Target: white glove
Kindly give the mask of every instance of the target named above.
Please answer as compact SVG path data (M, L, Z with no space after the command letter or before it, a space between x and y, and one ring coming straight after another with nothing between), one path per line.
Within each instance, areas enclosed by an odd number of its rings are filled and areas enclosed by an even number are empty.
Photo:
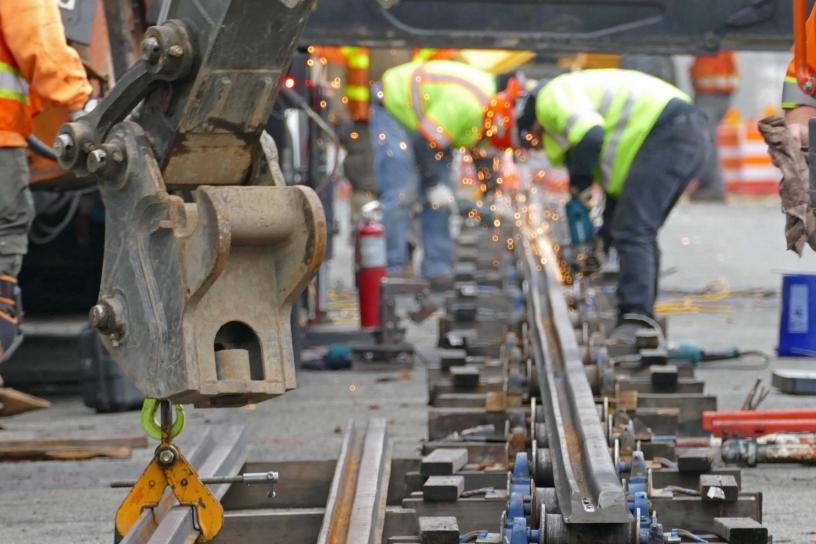
M446 184L440 183L430 189L427 193L428 204L435 210L443 210L450 211L453 209L455 202L455 198L451 188Z

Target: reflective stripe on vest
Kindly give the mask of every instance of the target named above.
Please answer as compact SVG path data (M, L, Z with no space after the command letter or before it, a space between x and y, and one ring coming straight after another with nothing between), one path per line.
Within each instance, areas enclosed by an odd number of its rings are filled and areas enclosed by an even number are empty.
M352 85L347 85L345 89L345 95L351 100L362 102L368 102L370 98L370 90L368 87Z
M733 92L739 83L739 77L734 75L721 75L717 76L706 76L695 79L694 84L694 88L703 92Z
M466 79L451 75L427 73L423 64L416 68L411 78L411 99L414 112L417 118L417 125L423 133L434 141L441 147L451 146L452 138L438 122L425 113L422 89L422 84L450 84L460 86L476 98L483 108L487 108L490 98L476 85Z
M616 124L609 139L601 160L601 165L602 183L607 190L609 189L611 182L616 159L621 141L631 119L634 107L638 97L637 92L631 91L627 97Z
M816 106L816 98L808 95L801 90L795 77L786 77L784 81L782 96L782 109L794 109L801 105Z
M29 104L29 86L18 70L9 64L0 62L0 98L17 101L25 104Z

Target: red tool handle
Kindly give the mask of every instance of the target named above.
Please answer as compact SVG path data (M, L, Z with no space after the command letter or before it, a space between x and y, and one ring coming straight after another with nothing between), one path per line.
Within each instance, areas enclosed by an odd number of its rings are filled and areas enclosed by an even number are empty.
M729 420L729 421L742 420L777 420L782 419L786 420L807 419L811 419L816 420L816 409L792 409L790 410L754 411L707 411L703 412L703 426L706 430L710 430L711 425L716 421Z
M778 419L764 420L759 419L755 420L715 420L709 429L713 435L722 438L754 438L775 433L807 433L816 432L816 419Z

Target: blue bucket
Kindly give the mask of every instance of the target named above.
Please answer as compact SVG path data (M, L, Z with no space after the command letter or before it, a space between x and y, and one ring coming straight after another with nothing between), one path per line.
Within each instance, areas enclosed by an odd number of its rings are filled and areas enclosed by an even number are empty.
M784 274L782 296L783 300L778 347L777 352L779 356L792 357L816 357L816 275L796 274Z

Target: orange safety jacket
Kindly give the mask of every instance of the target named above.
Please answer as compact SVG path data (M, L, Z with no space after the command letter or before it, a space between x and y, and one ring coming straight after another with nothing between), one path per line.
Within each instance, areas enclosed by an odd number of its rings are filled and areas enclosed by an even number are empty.
M793 58L789 64L783 86L782 101L782 109L794 109L800 106L807 106L816 107L816 98L805 94L799 87L796 77L795 63ZM807 22L807 53L806 51L807 64L812 74L816 72L816 8L815 6Z
M718 93L733 94L737 89L740 80L734 51L722 51L718 54L709 56L697 56L690 70L693 87L697 93Z
M32 118L40 111L43 101L73 111L80 111L87 101L92 91L78 53L67 44L58 6L54 0L0 0L0 147L25 147L25 137L32 133Z
M329 62L344 67L346 71L346 83L344 91L343 102L346 106L353 121L368 121L370 101L370 83L369 74L370 54L368 48L357 47L312 46L308 50L311 54L323 57Z

